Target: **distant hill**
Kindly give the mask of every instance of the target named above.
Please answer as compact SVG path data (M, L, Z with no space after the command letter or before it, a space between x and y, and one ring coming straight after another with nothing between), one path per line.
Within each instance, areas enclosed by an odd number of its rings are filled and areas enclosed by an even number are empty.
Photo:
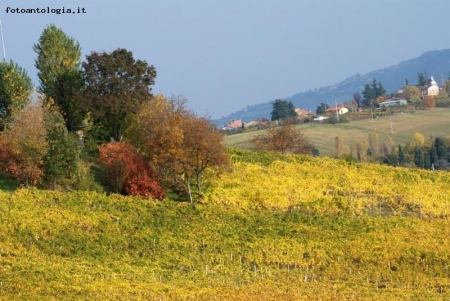
M361 93L365 85L371 83L373 78L375 78L382 83L388 94L401 88L404 84L407 78L410 84L417 84L417 73L421 72L429 76L433 76L440 86L442 76L448 77L450 70L450 49L429 51L416 58L405 61L393 66L382 69L375 70L364 75L357 74L346 79L336 85L324 87L295 94L285 99L293 102L295 106L314 111L321 102L327 103L331 105L334 99L341 101L352 99L353 93L357 91ZM253 119L262 117L270 119L270 115L273 100L265 103L253 105L222 118L216 120L217 125L222 125L231 119L241 119L244 121L249 121Z

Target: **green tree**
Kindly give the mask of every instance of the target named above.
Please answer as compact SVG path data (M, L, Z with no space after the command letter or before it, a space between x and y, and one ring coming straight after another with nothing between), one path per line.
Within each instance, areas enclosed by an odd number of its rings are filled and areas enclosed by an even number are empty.
M364 91L362 92L363 98L363 105L367 107L370 107L372 103L373 99L375 99L375 91L371 88L369 84L366 84L365 87Z
M277 99L272 105L271 119L272 121L276 120L280 120L297 117L297 115L295 111L295 107L292 102L279 99Z
M49 110L44 116L47 130L46 139L49 148L44 158L44 170L46 181L55 189L57 184L66 184L75 174L77 172L79 160L79 140L72 134L68 132L62 115L57 110Z
M429 155L430 165L433 164L437 163L438 159L438 157L436 149L434 143L433 144L429 152Z
M407 100L412 102L416 102L420 100L421 93L419 88L415 86L409 86L405 85L403 88L403 95Z
M402 147L400 146L402 145L398 145L398 161L399 165L404 165L406 163L406 159L405 154Z
M13 114L23 109L30 101L29 99L31 91L33 87L31 80L26 71L26 70L20 67L12 61L6 62L0 62L0 131L4 129L7 123L10 121Z
M381 82L379 80L378 83L377 87L375 91L376 92L375 95L376 97L375 98L382 96L384 96L386 93L386 91L383 86Z
M447 160L447 148L444 139L440 138L441 137L436 137L434 142L434 146L436 150L437 159L440 160Z
M427 82L426 76L425 74L421 72L421 73L416 74L418 75L418 86L423 86L427 85L428 81Z
M322 104L319 104L316 110L316 113L319 114L324 114L329 107L330 106L324 103L320 103Z
M414 150L414 163L415 163L417 167L421 168L425 168L425 164L424 159L423 152L420 147L415 147Z
M364 106L368 107L372 105L374 102L374 100L378 99L378 101L381 101L386 93L386 91L381 83L374 78L371 85L367 84L365 87L364 91L362 92L363 96L363 102Z
M374 94L374 98L378 97L379 96L378 93L378 84L375 78L374 77L372 81L372 85L371 87Z
M137 60L133 59L133 53L124 49L118 49L110 53L103 52L101 53L93 52L85 58L87 61L83 63L83 70L86 86L86 90L83 96L83 103L88 111L92 114L93 121L95 125L104 127L109 137L103 137L105 141L111 138L117 141L122 140L123 133L128 126L130 122L131 115L138 112L142 103L150 100L151 96L151 90L150 86L153 85L156 77L156 69L145 61Z
M81 125L84 115L84 111L77 97L83 87L83 82L80 70L80 64L81 48L78 42L64 33L61 29L57 28L54 24L50 24L44 30L39 39L38 43L33 46L33 50L37 53L37 57L35 61L35 66L39 70L38 75L40 82L39 91L45 95L44 101L54 103L62 112L67 128L71 131L77 130Z

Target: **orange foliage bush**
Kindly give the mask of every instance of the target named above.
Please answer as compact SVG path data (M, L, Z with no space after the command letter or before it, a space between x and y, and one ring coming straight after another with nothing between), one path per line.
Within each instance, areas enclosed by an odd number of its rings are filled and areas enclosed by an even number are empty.
M139 153L135 150L133 146L124 142L119 142L115 143L106 143L101 146L100 151L99 161L107 167L107 177L106 179L107 185L117 192L129 195L149 197L161 200L165 197L166 193L152 168Z
M1 162L2 168L11 174L22 184L26 186L31 185L37 185L42 179L44 175L43 166L43 159L48 150L48 145L45 139L46 134L43 117L43 111L41 107L37 105L30 105L18 113L14 118L14 122L10 123L9 127L1 134L2 145L0 145L0 150L2 158Z
M7 171L9 171L9 162L11 161L12 155L12 151L10 147L4 142L1 136L0 137L0 170Z
M425 96L424 103L424 107L427 109L431 109L436 107L436 103L433 97L431 96L427 96L426 98Z
M44 175L43 171L40 167L33 164L28 164L21 154L14 151L9 145L9 144L0 137L0 170L8 173L12 175L19 183L27 185L36 185Z

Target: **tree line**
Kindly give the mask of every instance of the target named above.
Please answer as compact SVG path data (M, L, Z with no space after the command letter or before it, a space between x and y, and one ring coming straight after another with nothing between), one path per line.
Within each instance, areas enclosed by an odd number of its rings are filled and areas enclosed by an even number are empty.
M198 116L187 108L185 99L152 94L151 90L157 76L156 68L143 60L135 59L132 52L122 48L109 52L92 52L81 62L81 45L73 38L68 36L53 24L49 24L43 31L33 49L36 54L35 65L38 71L39 85L36 89L38 95L35 101L30 101L33 85L26 71L12 61L0 63L0 169L11 174L23 185L41 185L52 188L97 190L101 187L96 183L92 170L103 170L104 183L112 192L164 199L166 188L185 193L193 202L192 182L196 184L198 195L202 190L201 177L207 168L226 168L229 163L221 135L205 117Z
M415 133L411 139L404 146L396 145L390 136L386 135L381 137L375 132L369 132L367 139L359 136L349 148L340 134L335 139L335 157L364 162L376 162L393 166L400 166L413 168L430 169L437 169L450 170L450 138L434 137L426 140L423 135L419 133Z

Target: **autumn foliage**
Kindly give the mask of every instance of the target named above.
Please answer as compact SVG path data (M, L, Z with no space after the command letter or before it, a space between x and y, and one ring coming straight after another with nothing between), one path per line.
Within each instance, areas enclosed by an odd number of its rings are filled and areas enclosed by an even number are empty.
M46 133L44 125L42 108L36 105L30 105L15 116L14 120L6 131L2 135L3 144L1 147L3 169L13 175L21 184L27 185L35 185L42 181L44 175L43 166L44 157L48 149L48 145L46 139Z
M142 106L141 111L136 115L127 131L127 139L141 151L164 178L177 190L185 192L191 202L193 201L191 183L195 179L198 194L201 194L202 187L201 182L202 175L206 169L225 168L230 165L221 134L212 126L208 120L197 116L184 107L184 100L167 99L162 95L156 95L151 101Z
M129 143L122 142L103 144L100 148L100 152L99 161L106 166L107 170L106 182L115 192L130 195L148 197L162 200L166 194L154 171L139 153Z
M278 128L274 127L269 128L267 134L258 136L251 141L255 146L256 150L260 150L272 152L280 152L284 154L307 154L312 155L314 147L303 134L300 130L296 129L292 124L286 123L282 127Z
M429 96L425 97L424 101L424 105L425 109L431 109L436 107L436 103L433 97L432 96Z

